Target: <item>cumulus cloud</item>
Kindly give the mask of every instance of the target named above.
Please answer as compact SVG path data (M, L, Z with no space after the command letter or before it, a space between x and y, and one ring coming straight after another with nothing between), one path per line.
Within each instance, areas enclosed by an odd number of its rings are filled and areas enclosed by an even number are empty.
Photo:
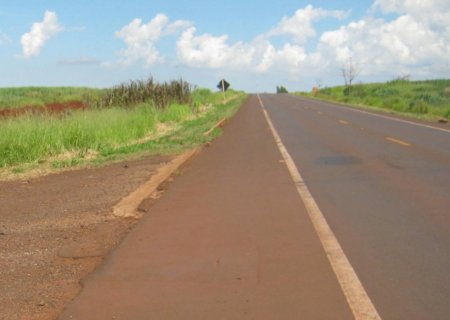
M298 67L304 62L307 58L304 47L298 45L287 43L280 49L276 49L275 46L268 42L265 49L260 62L255 66L254 70L258 72L262 73L266 72L275 67L282 68L288 67L290 69Z
M331 11L315 8L310 5L302 9L297 10L293 16L284 18L273 28L267 32L257 36L250 43L238 42L229 45L227 35L215 36L209 34L195 35L196 29L192 27L184 31L177 42L177 50L179 59L187 65L195 67L220 68L243 68L260 73L268 72L272 68L279 68L290 71L295 72L304 65L317 62L318 53L307 54L304 45L308 39L314 37L316 33L313 24L323 18L331 18L344 19L349 13L342 11ZM271 37L282 36L288 36L290 42L286 43L280 48L276 48L271 42Z
M177 40L177 52L180 60L187 65L197 67L217 68L228 67L234 68L239 67L249 66L252 60L254 49L251 45L245 44L242 42L238 42L232 45L227 44L228 36L224 35L215 37L209 34L205 34L198 36L194 35L196 31L195 27L190 27L182 33L181 37Z
M172 23L169 22L169 18L163 14L159 14L146 24L140 19L135 19L114 34L125 42L126 46L127 47L120 52L120 62L127 64L132 64L142 60L147 67L156 63L160 63L164 61L164 59L157 49L155 45L162 37L176 33L191 26L191 22L182 20L178 20Z
M350 58L361 67L361 75L369 75L398 74L420 72L424 74L436 71L448 69L450 52L450 2L446 0L375 0L363 18L347 22L336 28L319 33L314 25L322 19L346 19L350 16L348 11L320 9L309 5L296 11L293 15L284 17L269 30L258 35L249 42L231 42L228 35L199 34L193 23L182 20L170 22L166 15L160 14L145 24L137 18L115 34L125 42L126 47L121 53L121 62L126 63L134 63L141 61L147 66L164 61L164 57L157 51L156 44L161 38L168 35L179 34L176 44L177 57L180 62L191 67L217 69L226 69L245 72L267 73L272 72L294 76L303 75L310 77L325 77L341 68ZM389 18L384 16L389 13Z
M33 23L31 30L27 33L23 34L21 38L21 43L24 57L27 58L38 55L43 47L47 41L58 33L63 30L63 27L59 24L57 16L55 12L49 11L45 11L43 22L37 22Z
M276 27L270 30L267 35L269 37L280 35L287 35L292 37L294 42L298 44L305 44L307 40L316 36L316 31L312 23L324 18L331 17L341 20L346 18L349 13L344 11L331 11L313 7L312 5L308 5L307 7L297 10L293 16L289 17L283 17Z
M368 17L341 27L337 30L326 32L321 35L319 49L329 59L341 65L352 56L362 67L362 73L369 75L379 74L384 72L411 73L417 68L424 70L424 66L432 72L448 64L448 58L450 54L450 3L446 1L434 0L425 1L409 0L405 1L389 0L376 0L372 9L380 9L384 13L397 13L397 17L390 21L379 18Z
M344 11L330 11L314 7L310 5L302 9L297 10L293 16L283 17L279 23L269 31L256 36L252 41L230 43L228 35L197 34L195 26L191 22L180 20L171 23L165 14L159 14L146 24L140 19L135 19L116 33L116 36L124 41L127 47L120 52L120 62L124 64L133 64L141 61L147 66L164 62L164 56L156 49L156 44L162 37L173 34L181 33L176 43L177 56L180 62L191 67L218 69L223 68L238 70L248 70L260 73L268 72L271 68L280 68L294 72L306 65L317 64L319 53L308 54L304 47L307 40L317 35L313 23L325 18L344 19L349 14ZM271 42L271 37L286 36L291 40L277 49Z

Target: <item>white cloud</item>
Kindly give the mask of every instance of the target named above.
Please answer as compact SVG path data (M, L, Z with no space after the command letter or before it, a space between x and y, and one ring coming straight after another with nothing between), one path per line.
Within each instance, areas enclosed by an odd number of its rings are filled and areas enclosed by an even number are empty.
M189 66L197 67L216 68L230 67L234 68L239 67L248 67L252 60L254 52L254 48L250 45L239 42L232 45L227 45L228 36L224 35L216 37L209 34L205 34L198 36L194 35L196 30L195 27L190 27L182 33L181 37L177 40L177 50L179 59L184 63Z
M287 35L292 37L295 43L300 44L305 44L307 40L316 36L316 31L313 26L313 23L321 19L328 17L332 17L340 20L344 19L348 16L348 12L342 11L331 11L313 7L312 5L308 5L307 7L297 10L293 16L289 17L283 17L276 27L269 31L267 35L269 37L280 35Z
M267 32L257 36L250 43L239 42L228 44L228 35L214 36L209 34L195 35L196 29L192 27L184 31L177 42L177 50L179 59L187 65L192 67L246 69L260 73L265 73L274 68L282 69L289 72L297 72L303 65L316 63L320 54L316 53L308 55L303 46L307 40L317 35L312 23L321 19L329 17L344 19L348 13L341 11L331 11L315 8L310 5L302 9L297 10L293 16L284 18L273 28ZM287 35L291 41L286 43L278 49L271 43L270 38L282 35Z
M55 12L45 11L43 22L37 22L33 23L31 31L22 35L21 40L23 55L25 58L29 58L35 56L39 54L42 48L49 39L54 36L58 33L63 30L62 26L58 23L58 18Z
M309 5L296 11L293 15L284 17L272 28L256 36L251 42L231 42L228 35L198 34L194 24L180 19L171 23L166 15L160 14L146 24L137 18L115 34L125 42L126 47L121 53L121 61L125 63L134 63L141 61L148 66L165 60L156 48L157 42L164 36L181 33L176 42L177 57L180 62L189 67L230 70L240 73L269 73L291 78L322 78L339 77L339 70L351 57L361 68L361 76L389 76L416 72L422 75L438 71L448 70L450 51L450 2L446 0L375 0L365 17L346 23L335 29L320 33L316 30L315 23L322 19L348 19L349 12L338 10L326 10ZM391 14L389 20L382 17L387 13Z
M308 57L305 51L304 47L298 45L287 43L280 49L278 51L271 43L267 43L267 46L260 62L255 68L255 71L262 73L268 72L271 68L285 69L285 71L293 71L298 68L306 61Z
M385 13L396 13L403 14L407 13L409 14L423 16L421 15L428 16L435 14L439 14L448 11L450 8L450 3L446 0L429 0L425 1L421 0L375 0L373 6L375 8L379 8Z
M422 23L428 26L432 30L445 33L450 36L450 27L449 23L450 19L450 2L447 0L429 0L425 1L419 0L375 0L372 9L379 9L384 13L394 13L411 17L414 20Z
M143 24L142 19L135 19L114 34L124 41L127 47L121 51L120 56L121 56L120 61L125 64L133 64L139 61L143 61L147 67L156 63L160 63L164 61L163 57L157 50L155 45L162 37L176 33L191 26L190 22L182 20L178 20L172 23L169 23L169 18L163 14L159 14L146 24Z
M363 74L374 75L385 73L412 73L420 68L422 73L427 67L431 73L448 64L448 58L450 54L450 3L446 1L417 1L377 0L372 8L379 8L385 13L398 13L397 17L390 21L368 17L356 22L352 22L336 30L323 33L320 39L319 51L326 53L326 58L334 61L337 65L341 65L351 56L361 65Z

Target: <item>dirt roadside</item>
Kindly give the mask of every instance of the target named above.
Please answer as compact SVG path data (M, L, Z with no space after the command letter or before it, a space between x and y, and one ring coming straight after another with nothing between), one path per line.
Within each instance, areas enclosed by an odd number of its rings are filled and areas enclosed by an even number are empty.
M147 159L129 161L100 168L86 169L65 172L28 180L0 182L0 319L45 320L56 318L63 308L81 289L80 281L100 264L105 256L124 236L137 220L115 217L112 213L112 209L120 200L147 180L163 165L170 161L171 157L155 156ZM143 210L149 206L149 199L143 206Z

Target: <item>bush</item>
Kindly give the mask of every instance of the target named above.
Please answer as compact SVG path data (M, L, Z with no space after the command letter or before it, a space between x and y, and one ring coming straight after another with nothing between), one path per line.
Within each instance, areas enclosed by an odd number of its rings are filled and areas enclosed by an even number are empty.
M276 86L277 94L288 93L288 90L283 86L277 86L277 88Z

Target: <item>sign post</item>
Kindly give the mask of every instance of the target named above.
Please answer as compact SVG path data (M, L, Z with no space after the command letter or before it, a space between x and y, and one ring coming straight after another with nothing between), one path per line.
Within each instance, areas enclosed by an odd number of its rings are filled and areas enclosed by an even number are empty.
M223 93L224 98L224 102L225 104L226 96L226 90L229 88L230 84L224 79L222 79L217 86Z

